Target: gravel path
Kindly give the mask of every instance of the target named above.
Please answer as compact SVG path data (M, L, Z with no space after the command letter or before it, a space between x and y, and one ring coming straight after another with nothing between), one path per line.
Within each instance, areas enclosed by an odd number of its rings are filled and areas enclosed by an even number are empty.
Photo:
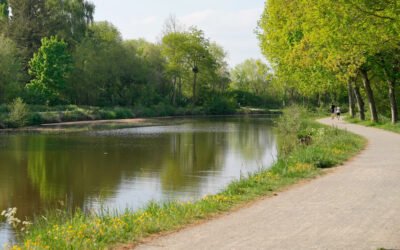
M274 197L264 199L247 208L242 209L236 212L155 240L139 246L135 249L291 249L376 249L380 248L391 249L400 249L400 135L380 130L323 118L322 123L335 125L366 137L369 141L368 147L360 155L331 173L306 184L297 186Z

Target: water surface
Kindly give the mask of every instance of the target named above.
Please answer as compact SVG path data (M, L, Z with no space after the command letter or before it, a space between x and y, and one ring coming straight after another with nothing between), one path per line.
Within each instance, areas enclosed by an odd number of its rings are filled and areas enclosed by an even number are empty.
M180 119L169 121L167 126L140 127L64 134L18 134L0 135L0 211L10 207L17 207L19 218L30 217L34 214L40 214L43 210L56 207L79 208L86 210L98 210L100 206L121 210L126 208L135 209L142 207L150 201L187 200L195 200L207 194L217 193L233 180L271 165L276 157L276 143L270 120L263 117L232 117L224 118ZM0 222L0 247L12 238L11 230Z

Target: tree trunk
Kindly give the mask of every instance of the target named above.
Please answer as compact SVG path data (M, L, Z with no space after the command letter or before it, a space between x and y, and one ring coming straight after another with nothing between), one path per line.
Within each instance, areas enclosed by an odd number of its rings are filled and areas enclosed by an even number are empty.
M363 69L362 71L361 69L361 73L363 80L364 87L366 92L369 104L369 106L371 114L371 119L373 122L377 122L379 121L377 112L376 105L374 98L373 92L371 86L370 81L368 77L368 73L367 70Z
M395 124L398 120L398 113L396 96L395 89L395 82L390 80L388 80L389 90L389 95L391 110L391 119L393 124Z
M348 90L349 108L349 113L352 118L354 118L356 113L355 110L355 102L354 98L353 83L354 80L352 79L351 78L348 82Z
M360 117L360 120L365 120L365 104L362 97L360 90L360 89L357 83L356 82L354 88L354 92L356 99L358 108Z
M197 99L196 94L197 77L197 73L194 73L193 86L193 95L192 93L193 97L193 104L196 104Z
M173 90L172 103L175 107L176 104L176 100L177 90L176 86L177 80L176 75L173 80Z
M182 77L179 77L178 86L178 90L179 88L178 93L178 100L181 100L182 96Z
M398 120L398 113L396 96L395 85L396 84L394 79L390 77L386 69L384 67L384 72L387 79L388 86L389 90L389 97L391 109L391 120L394 125Z

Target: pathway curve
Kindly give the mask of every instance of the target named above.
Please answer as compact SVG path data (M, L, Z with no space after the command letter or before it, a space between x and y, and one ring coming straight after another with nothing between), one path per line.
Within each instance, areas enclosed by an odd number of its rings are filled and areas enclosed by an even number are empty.
M361 126L323 118L320 122L334 125L366 137L369 141L369 145L361 154L332 173L305 184L281 193L275 197L264 199L247 208L242 209L236 212L155 240L139 246L135 249L291 249L371 249L375 250L379 248L392 249L400 249L400 135L373 128L369 128Z

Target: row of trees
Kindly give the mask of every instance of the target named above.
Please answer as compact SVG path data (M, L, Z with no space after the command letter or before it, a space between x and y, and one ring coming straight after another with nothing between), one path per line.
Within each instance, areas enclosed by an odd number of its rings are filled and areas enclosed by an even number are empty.
M115 106L140 105L147 106L159 103L166 103L172 105L202 105L213 96L226 96L228 89L235 89L261 96L265 94L268 82L264 78L268 72L268 67L260 61L249 61L235 68L232 85L230 70L226 61L227 54L222 47L206 38L204 32L194 27L185 28L172 17L167 20L162 32L162 37L158 43L151 43L142 39L134 40L123 40L118 30L109 22L93 22L95 6L84 0L0 0L0 103L9 102L20 95L28 103L53 105L60 104L70 104L101 106ZM251 72L255 63L257 71ZM247 78L242 74L253 74ZM240 72L240 67L248 69Z
M264 12L259 24L259 37L263 52L271 63L277 77L277 81L288 91L293 90L305 96L318 97L347 90L350 112L353 117L357 108L361 119L365 119L365 99L367 100L372 120L378 121L378 112L390 115L393 123L398 122L398 110L396 86L400 76L400 0L339 0L335 1L325 0L268 0Z

